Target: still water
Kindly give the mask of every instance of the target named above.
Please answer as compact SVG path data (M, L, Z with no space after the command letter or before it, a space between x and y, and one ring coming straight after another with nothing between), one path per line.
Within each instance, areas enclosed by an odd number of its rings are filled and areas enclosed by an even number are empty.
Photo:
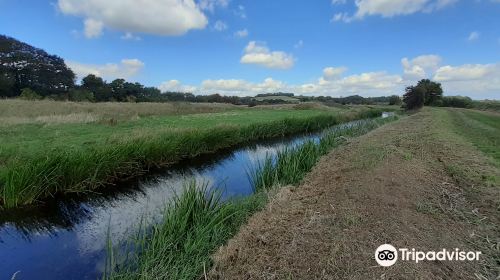
M71 197L57 198L43 206L33 209L0 213L0 279L10 279L17 272L15 279L98 279L103 271L105 262L107 237L110 232L114 244L128 239L134 232L143 217L159 218L165 205L176 191L180 191L187 180L195 179L200 182L206 182L212 187L222 188L224 198L249 195L253 191L247 175L249 168L269 155L275 155L277 151L291 145L297 145L309 139L318 139L319 134L311 134L263 142L185 161L159 173L126 184L110 187L108 193L92 194L82 197Z

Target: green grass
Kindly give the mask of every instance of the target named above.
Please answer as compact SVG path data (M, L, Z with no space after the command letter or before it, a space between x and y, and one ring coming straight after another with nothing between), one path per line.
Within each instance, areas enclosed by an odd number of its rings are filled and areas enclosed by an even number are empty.
M105 279L196 279L201 275L204 269L209 269L211 265L210 257L214 250L236 233L240 225L244 223L250 214L261 208L265 202L265 196L262 194L235 201L221 202L220 192L208 191L206 185L199 185L193 180L187 185L183 194L166 207L163 220L149 231L142 231L133 242L133 246L137 253L130 253L126 263L117 267L113 266L115 262L113 249L108 249L107 273L103 275Z
M500 101L496 100L482 100L480 101L473 101L473 106L475 109L484 110L495 111L500 112Z
M472 110L450 110L453 119L454 125L460 135L461 135L469 141L481 151L490 157L491 157L497 167L500 167L500 115Z
M139 174L152 167L169 165L180 160L255 140L317 130L332 125L352 120L377 116L381 113L381 109L363 109L354 111L290 110L239 110L220 113L145 118L111 125L102 123L45 125L37 124L18 125L0 128L1 151L0 156L0 206L10 208L33 203L60 193L92 191L106 184Z
M324 155L334 148L345 142L346 137L355 137L366 133L374 129L387 122L392 121L398 117L389 117L391 118L367 120L355 123L349 127L337 127L322 137L318 143L311 140L299 146L288 148L278 152L276 158L269 156L261 163L257 165L255 169L250 172L250 176L255 190L269 189L278 185L297 185L312 168L316 164L320 157Z
M126 261L117 265L115 259L117 254L110 244L108 255L107 269L103 278L112 280L139 279L199 279L212 265L211 255L222 245L233 236L250 215L264 206L268 199L267 191L278 185L298 184L319 159L323 155L333 148L345 142L345 137L354 137L365 133L387 122L392 121L398 117L393 118L368 120L348 128L339 127L324 135L319 142L307 142L302 145L282 151L277 156L277 161L269 158L262 164L256 167L251 178L255 190L254 194L246 198L237 200L221 201L220 193L213 191L207 191L207 185L197 186L196 182L190 182L185 188L185 192L166 207L163 220L150 230L143 230L132 242L131 250L125 250ZM352 223L360 222L356 218Z

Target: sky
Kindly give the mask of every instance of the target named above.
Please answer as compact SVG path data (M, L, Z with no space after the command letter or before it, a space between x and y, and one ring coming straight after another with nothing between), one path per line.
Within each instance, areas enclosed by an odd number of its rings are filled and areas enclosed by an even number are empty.
M10 36L62 57L79 78L92 73L111 81L117 77L159 88L163 91L186 91L198 94L251 95L269 92L292 92L305 95L344 96L356 94L363 96L402 95L406 87L423 78L430 78L442 84L446 95L466 95L476 99L500 99L500 0L255 0L249 1L227 0L0 0L0 33Z

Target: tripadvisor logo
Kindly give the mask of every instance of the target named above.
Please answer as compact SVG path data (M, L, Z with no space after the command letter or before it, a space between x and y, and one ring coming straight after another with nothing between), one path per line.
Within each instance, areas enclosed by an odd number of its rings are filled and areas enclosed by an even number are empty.
M394 265L399 258L402 261L412 261L416 263L423 261L433 261L437 260L442 261L478 261L481 254L479 251L464 251L457 248L451 250L443 249L439 251L418 251L413 248L412 249L404 248L397 249L393 246L389 244L383 244L378 247L375 252L375 259L380 266L388 267Z

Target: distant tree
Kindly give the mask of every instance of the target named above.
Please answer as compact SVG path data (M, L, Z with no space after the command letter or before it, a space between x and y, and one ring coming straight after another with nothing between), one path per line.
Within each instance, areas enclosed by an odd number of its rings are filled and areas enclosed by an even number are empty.
M425 97L424 104L425 106L437 104L442 98L443 94L443 91L440 83L434 82L428 79L421 79L417 84L417 86L423 89Z
M90 74L88 75L82 79L82 88L86 89L90 91L94 92L100 88L101 88L107 85L106 84L102 78L97 76L93 74Z
M34 91L29 88L23 88L19 97L20 99L27 100L38 100L42 99L42 96L41 96Z
M393 95L389 97L389 105L401 105L402 102L400 97L397 95Z
M113 98L113 93L111 89L102 78L97 76L93 74L90 74L82 79L82 83L81 88L88 91L93 92L94 100L98 102L111 101Z
M425 92L424 88L417 86L410 86L405 89L405 93L403 97L404 107L407 110L421 109L424 105L425 96Z
M75 75L71 69L66 65L63 59L57 56L49 54L43 50L39 49L17 40L6 36L0 35L0 75L2 78L0 94L4 95L6 91L9 96L16 96L21 94L21 90L25 88L30 88L42 96L46 96L52 94L62 94L66 92L74 86ZM11 87L5 87L6 81L7 78L7 84ZM15 83L12 85L12 79Z

